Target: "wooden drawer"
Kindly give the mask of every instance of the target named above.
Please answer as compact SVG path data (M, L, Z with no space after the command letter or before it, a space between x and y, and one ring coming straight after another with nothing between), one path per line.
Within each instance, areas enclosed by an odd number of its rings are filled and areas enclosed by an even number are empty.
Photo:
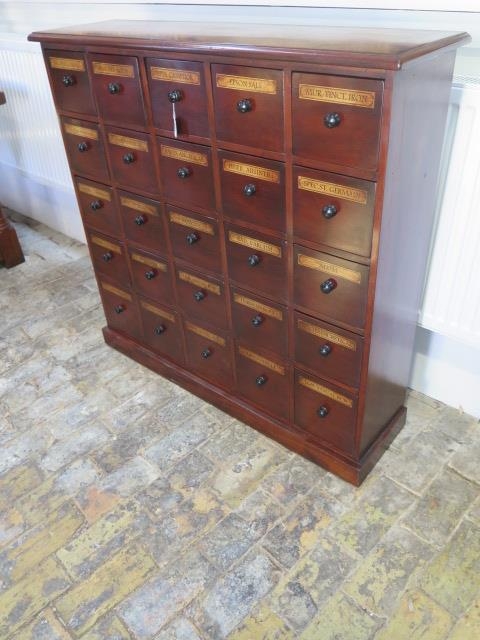
M211 151L208 147L186 143L182 143L165 138L158 138L160 154L160 168L163 190L165 198L179 203L207 209L215 208L215 203L212 170Z
M167 206L167 217L172 251L175 256L191 263L198 267L219 273L222 271L218 226L216 220L174 207Z
M103 142L98 125L93 123L69 118L61 118L62 128L65 146L70 166L72 172L91 176L101 181L109 181L109 176L104 149Z
M184 269L178 267L176 273L176 283L179 305L187 315L195 319L206 322L216 327L227 328L226 306L225 302L224 287L223 283L219 280L203 273Z
M357 335L329 324L299 313L295 313L295 359L297 363L316 371L319 375L334 379L353 387L359 386L361 364L363 349L363 338Z
M113 194L113 190L107 186L81 178L76 178L75 180L79 205L85 226L90 227L114 236L121 236L121 227Z
M323 441L350 455L354 452L355 425L357 409L357 397L341 388L299 371L295 371L295 415L294 419L296 426L310 433L317 440Z
M203 69L203 65L199 62L151 58L146 60L154 126L165 134L187 138L191 136L209 137L208 110Z
M107 147L114 179L123 187L144 190L150 193L158 193L158 188L155 171L154 154L151 137L147 134L116 128L106 127Z
M294 166L293 178L294 235L300 238L326 245L366 257L370 257L371 249L375 191L375 183L369 182L335 174L327 173Z
M99 280L100 290L108 326L113 329L123 332L136 338L139 338L141 334L136 300L134 294L122 286L120 287L105 280Z
M87 237L94 267L97 273L103 274L121 283L130 283L130 279L124 246L120 243L95 232L87 232Z
M146 119L137 58L133 57L90 54L89 59L93 88L100 114L106 122L143 127L146 123Z
M239 227L226 226L226 238L229 274L230 278L242 286L255 289L270 297L285 301L287 293L286 288L287 271L286 264L286 242L266 235L243 229Z
M287 337L288 333L287 310L284 306L279 305L239 289L232 289L232 320L234 333L237 338L243 340L254 347L265 348L279 355L287 357Z
M91 115L96 115L96 110L90 90L90 84L85 59L83 52L77 52L47 49L44 53L46 64L49 71L52 89L57 109Z
M163 253L167 253L166 240L166 236L163 218L163 205L156 201L123 191L118 191L119 206L126 238L130 241L140 245L145 249Z
M283 75L281 71L261 68L214 64L212 70L215 106L216 131L218 140L249 146L257 149L281 152L284 150L283 123Z
M184 360L182 338L182 334L179 317L175 312L164 308L147 300L139 299L139 307L143 330L143 341L156 352L173 360L178 363L183 364Z
M196 322L185 320L184 325L188 364L197 374L223 387L231 387L233 379L232 368L231 343L228 335L224 332Z
M255 348L241 344L237 344L236 351L236 366L237 388L240 394L269 413L283 420L289 420L289 380L288 369L284 362L279 360L267 352L263 352Z
M365 319L369 267L295 245L294 250L294 304L311 310L326 318L341 322L353 327L363 328Z
M133 284L137 292L155 300L158 300L168 305L173 305L174 301L170 270L167 261L155 256L139 250L130 248L128 252L132 276Z
M225 152L219 152L223 213L229 217L242 220L281 231L285 231L285 193L284 164L257 158L252 156L242 155Z
M293 153L299 156L345 167L375 171L377 167L379 146L380 123L383 95L383 82L378 80L317 74L293 73L292 79L293 141Z

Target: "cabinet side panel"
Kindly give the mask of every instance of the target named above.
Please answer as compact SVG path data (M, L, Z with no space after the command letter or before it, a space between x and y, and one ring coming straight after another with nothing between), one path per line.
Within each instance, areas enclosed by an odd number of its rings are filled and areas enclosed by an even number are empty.
M407 65L395 74L383 210L381 228L377 278L367 380L363 429L360 444L360 453L364 452L383 428L404 403L405 393L409 378L418 311L420 305L433 225L438 182L438 173L448 106L455 53L448 52Z

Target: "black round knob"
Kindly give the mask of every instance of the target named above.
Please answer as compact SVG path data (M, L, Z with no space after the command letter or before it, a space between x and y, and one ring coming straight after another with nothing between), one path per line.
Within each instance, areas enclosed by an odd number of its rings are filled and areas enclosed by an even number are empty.
M193 232L191 233L189 233L186 237L187 244L192 245L196 243L199 239L199 237L197 233Z
M118 83L112 82L108 84L108 92L113 95L118 94L121 92L121 85Z
M131 152L129 152L125 154L122 159L125 164L131 164L135 161L135 157L133 153Z
M143 215L139 215L135 217L134 221L137 226L141 226L145 224L146 223L146 219Z
M322 214L326 219L330 219L334 217L337 213L337 207L332 204L328 204L330 205L325 205L322 210Z
M332 349L330 345L326 344L324 344L319 348L319 352L321 356L326 357L331 353Z
M160 335L162 334L166 331L166 327L162 324L155 327L154 330L155 335Z
M90 208L94 211L96 211L102 208L103 206L103 202L99 200L95 200L90 203Z
M337 282L332 278L328 278L330 279L325 280L320 286L321 291L326 294L330 293L332 291L336 288L337 284Z
M125 307L121 304L117 305L114 308L115 313L118 314L122 313L125 309Z
M206 296L206 295L203 291L199 290L200 291L196 291L193 295L194 299L198 302L202 301Z
M317 413L318 417L323 418L327 417L328 413L329 415L329 410L326 406L322 405L317 409Z
M244 186L243 192L246 197L250 197L254 195L256 192L256 188L255 184L251 183L249 183Z
M334 113L328 113L324 118L324 123L327 128L332 128L336 127L340 124L341 120L341 116L337 113L336 112Z
M156 272L153 270L148 270L150 271L146 271L144 275L147 280L151 280L156 276Z
M250 99L246 98L245 98L238 101L236 107L238 112L242 113L246 113L252 110L252 103Z
M102 257L103 261L108 262L112 260L113 259L113 255L111 252L107 252L102 255Z
M62 83L65 87L69 87L75 85L76 83L76 79L73 75L67 74L62 77Z
M256 382L255 380L257 386L261 386L265 385L267 381L267 377L263 375L261 375L256 378Z
M201 357L204 359L206 359L211 356L212 353L210 349L208 347L201 352Z
M263 322L264 318L259 314L256 314L251 320L252 325L255 327L256 327L260 326Z
M83 141L84 142L80 142L77 146L77 148L79 152L83 152L87 151L89 147L87 142Z
M258 255L254 254L252 254L247 259L249 266L253 267L258 265L260 262L260 258Z
M173 90L168 92L168 98L171 103L176 103L182 100L182 94L180 90L176 89Z
M189 168L187 167L182 167L177 170L177 176L182 179L185 179L190 176L191 172Z

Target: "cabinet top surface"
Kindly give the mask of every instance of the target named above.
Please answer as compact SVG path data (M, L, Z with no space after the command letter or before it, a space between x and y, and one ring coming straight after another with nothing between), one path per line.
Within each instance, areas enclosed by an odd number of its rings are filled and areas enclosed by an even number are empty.
M93 47L97 45L127 48L145 48L164 51L187 51L191 53L208 53L217 55L254 54L260 59L279 59L389 69L398 69L406 62L445 47L457 47L470 41L468 33L439 31L337 27L294 25L241 24L237 23L207 23L111 20L102 22L30 33L29 40L50 44L74 43Z

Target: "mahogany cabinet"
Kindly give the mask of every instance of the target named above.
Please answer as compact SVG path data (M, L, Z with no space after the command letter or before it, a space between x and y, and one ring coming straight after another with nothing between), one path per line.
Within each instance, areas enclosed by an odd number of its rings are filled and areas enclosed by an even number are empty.
M104 23L33 33L30 39L41 43L107 322L103 333L108 344L202 397L283 444L357 485L362 481L405 422L404 397L409 378L416 323L432 230L440 155L456 48L470 39L464 33L287 26L223 25L224 33L207 25L110 21Z

